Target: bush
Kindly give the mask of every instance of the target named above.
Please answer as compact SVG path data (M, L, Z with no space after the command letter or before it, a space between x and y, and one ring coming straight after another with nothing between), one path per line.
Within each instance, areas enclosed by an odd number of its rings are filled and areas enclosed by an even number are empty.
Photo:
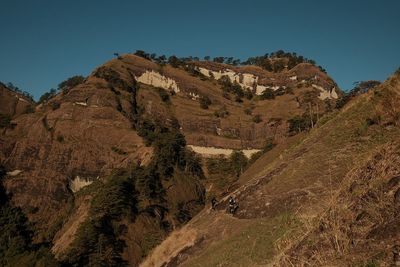
M241 173L243 173L248 163L248 161L246 157L242 151L238 151L236 150L232 152L229 159L232 166L234 172L237 177L239 177Z
M209 97L207 96L201 96L199 99L200 107L204 109L208 109L209 105L211 105L212 102L211 101Z
M223 93L228 94L226 93L231 93L235 94L237 98L241 98L245 96L245 93L240 85L235 81L232 83L229 77L225 75L218 80L218 82L221 86L223 91Z
M32 240L33 234L32 226L25 215L19 207L14 207L9 200L9 196L7 195L2 183L2 177L5 173L4 167L0 166L0 223L1 227L0 236L0 266L19 266L23 267L34 266L47 266L51 267L59 265L52 255L49 248L45 244L37 243L33 244Z
M275 97L275 93L272 89L268 88L266 88L262 93L260 97L260 99L264 100L267 99L274 99Z
M400 75L400 67L395 71L395 75Z
M244 108L244 113L247 115L252 115L252 108L246 108L245 110Z
M83 83L85 81L85 77L78 75L77 75L69 78L62 82L58 85L58 90L61 90L64 94L68 92L69 90L78 85Z
M55 101L54 100L51 104L51 107L53 111L59 109L61 105L59 102Z
M103 79L107 81L110 87L115 87L130 92L131 88L127 82L125 80L121 79L120 74L114 70L108 67L102 66L95 71L94 76Z
M355 83L355 87L349 91L350 92L344 94L336 103L336 108L339 109L343 107L346 104L353 98L358 95L363 94L381 84L381 82L373 80L367 80L369 81L365 81L357 82Z
M230 113L229 112L226 107L227 106L224 106L214 112L214 115L219 118L224 118L228 117Z
M64 136L62 135L58 135L56 139L58 142L63 143L64 141Z
M256 114L253 118L253 120L252 118L253 122L258 123L262 122L262 118L260 114Z
M316 121L316 117L314 116L311 121L310 115L306 114L302 115L304 116L296 116L288 120L289 126L289 132L290 134L294 134L311 129L313 123L315 126Z
M11 125L11 121L12 119L10 115L6 114L4 114L0 113L0 128L6 128L10 126Z
M168 104L170 103L170 97L166 90L165 90L162 88L157 88L158 93L162 101Z
M39 99L39 104L42 103L49 101L50 99L56 95L56 90L52 88L49 92L45 92Z

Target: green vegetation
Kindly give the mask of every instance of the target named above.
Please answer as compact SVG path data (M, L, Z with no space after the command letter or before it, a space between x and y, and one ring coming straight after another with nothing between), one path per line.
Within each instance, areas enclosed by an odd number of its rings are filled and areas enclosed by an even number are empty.
M272 138L268 138L265 143L261 151L259 151L251 155L251 157L248 163L249 163L249 165L253 163L258 159L264 154L268 152L273 149L276 145L273 140Z
M255 114L257 115L254 115L253 119L252 117L253 122L258 123L262 122L262 118L260 114Z
M312 119L308 113L306 113L302 115L304 116L296 116L288 120L289 126L289 134L293 135L300 132L309 130L310 129L316 124L317 120L317 116L313 116Z
M225 75L218 80L218 82L221 86L223 91L223 94L227 94L231 93L235 95L236 96L235 101L238 102L242 102L241 98L242 99L245 95L245 92L239 84L235 81L232 83L229 77Z
M53 111L59 109L61 105L60 102L54 101L52 102L51 103L51 107Z
M370 80L366 81L362 81L354 83L355 85L356 86L347 93L343 93L345 94L336 102L336 108L340 109L341 108L357 95L363 94L381 84L381 82L373 80Z
M69 78L62 82L58 85L58 90L63 92L64 94L68 92L69 90L78 85L83 83L85 81L85 77L84 77L80 75L76 75Z
M0 236L0 266L11 267L17 266L19 267L38 266L48 267L59 266L50 251L49 247L44 244L32 244L33 229L27 218L20 208L14 207L9 200L9 198L2 184L3 178L6 172L4 167L0 165L0 223L1 227Z
M248 115L252 115L253 108L249 107L250 108L245 108L244 111L245 114Z
M224 186L228 183L231 183L237 180L237 179L244 171L248 165L248 161L242 151L233 151L229 158L222 156L215 158L211 158L207 159L206 164L207 169L211 179L217 180L220 186Z
M95 71L94 76L106 80L108 83L110 88L119 88L121 89L129 92L131 88L126 81L121 78L119 73L111 68L103 66L102 66Z
M0 86L2 86L7 88L12 91L16 93L18 93L24 96L32 102L34 102L33 96L28 92L26 91L20 90L19 87L15 86L14 84L10 82L6 85L0 82Z
M134 125L139 135L143 137L147 145L153 146L154 150L152 161L145 166L138 164L131 165L124 169L117 170L109 177L104 180L99 180L86 187L80 194L91 194L92 198L89 213L89 217L78 229L77 236L66 255L65 259L67 264L74 266L126 266L127 262L123 260L122 255L125 245L124 237L129 224L134 222L139 215L147 214L153 217L166 211L170 211L173 216L175 226L185 222L191 218L192 214L185 203L168 203L167 198L165 184L178 179L185 179L192 184L204 177L200 159L194 152L187 150L184 136L179 131L179 125L175 119L170 123L163 122L152 117L148 118L141 107L135 106L132 111L135 118ZM140 246L142 257L146 255L153 247L159 243L170 228L170 222L159 217L158 226L143 233L143 242ZM111 147L112 151L121 154L126 154L121 148Z
M79 228L76 237L67 253L66 262L73 266L125 266L126 262L122 258L121 254L124 246L124 242L120 237L125 230L124 226L121 222L122 218L126 217L131 218L135 213L137 200L135 196L135 192L132 180L126 172L122 171L117 171L107 180L103 186L99 187L92 199L89 214L89 219L82 224Z
M60 135L57 136L56 140L61 143L65 142L64 141L64 136L60 134Z
M288 69L290 69L301 63L308 63L316 66L316 62L314 60L308 59L302 56L300 56L295 53L286 52L282 50L277 51L269 54L268 53L263 56L252 57L248 58L245 62L241 63L244 65L256 65L261 67L266 70L276 72L280 72L285 69L286 65ZM325 70L319 66L319 67L323 72Z
M269 99L273 99L275 98L275 94L273 90L269 88L266 88L262 93L260 96L261 101L262 100Z
M113 146L111 149L112 151L118 154L122 155L126 155L128 153L123 150L117 147Z
M219 118L225 118L229 116L230 114L225 105L223 106L219 109L214 112L214 115Z
M12 119L10 115L6 114L4 114L0 113L0 128L6 128L10 126L11 125L11 121Z
M166 90L162 88L157 88L157 91L162 101L168 104L170 104L170 96Z
M209 105L213 104L212 103L209 97L207 96L201 96L199 99L200 107L203 109L208 109Z
M50 126L49 125L47 120L47 116L46 116L42 118L42 123L45 129L49 132L53 132L54 130L54 128Z
M240 230L219 240L202 250L202 253L195 257L188 259L182 266L198 267L203 266L264 266L269 264L276 252L276 244L278 240L282 238L300 223L294 215L286 213L271 219L261 219L253 220L246 224L238 225L230 221L225 223L228 225L233 224Z
M39 99L39 104L42 103L49 101L51 98L55 96L57 92L56 89L51 88L49 92L45 92Z

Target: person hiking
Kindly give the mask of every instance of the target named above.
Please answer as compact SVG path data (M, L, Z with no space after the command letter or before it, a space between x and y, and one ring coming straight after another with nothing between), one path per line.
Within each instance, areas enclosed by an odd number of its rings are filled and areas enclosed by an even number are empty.
M238 205L235 199L231 196L229 198L229 213L234 214L236 211L238 207Z
M217 199L214 197L211 199L211 206L212 210L215 210L218 203Z

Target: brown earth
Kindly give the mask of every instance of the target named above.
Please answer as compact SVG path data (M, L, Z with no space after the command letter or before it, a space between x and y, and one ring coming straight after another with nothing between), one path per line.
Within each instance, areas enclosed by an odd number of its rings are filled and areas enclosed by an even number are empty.
M22 113L26 112L27 108L29 107L33 107L34 103L30 100L21 94L14 92L8 88L4 84L0 83L0 114L6 114L12 117L22 114Z
M400 111L396 104L400 97L400 76L394 75L376 89L354 99L341 111L329 114L323 118L311 132L287 148L281 147L271 155L267 153L248 169L239 179L237 188L230 193L238 200L239 207L234 216L226 214L227 197L220 199L217 210L205 209L189 222L186 226L172 234L147 257L141 266L390 266L394 265L392 250L399 241L399 186L399 141L400 132L398 115ZM380 121L375 124L367 124L370 118L380 117ZM268 158L275 155L273 159Z
M278 143L284 144L289 136L287 120L306 111L308 106L303 103L305 93L315 91L309 84L294 87L292 93L278 96L273 100L245 99L240 103L223 97L221 87L214 79L201 79L180 68L159 65L134 55L125 55L120 59L111 60L93 72L84 82L66 93L60 93L47 102L36 107L36 112L29 114L21 114L26 105L5 89L1 88L3 105L13 118L14 127L5 129L0 136L0 160L9 171L20 170L19 175L6 177L5 184L14 204L21 207L37 228L36 241L51 241L55 243L54 252L60 254L68 248L80 223L85 220L87 207L85 200L75 196L68 185L78 176L89 181L101 180L109 175L113 170L130 166L135 163L146 165L151 160L153 149L145 145L143 140L133 128L133 109L142 109L146 116L168 122L177 119L188 144L194 145L238 149L262 147L268 138L272 138ZM153 237L164 239L167 233L154 233L158 228L159 219L143 214L132 224L128 223L127 246L124 256L132 265L136 265L145 250L141 245L146 239L146 231ZM281 164L279 168L263 175L262 184L257 184L252 196L244 194L238 196L243 205L243 210L238 213L239 218L252 218L265 212L262 207L251 205L252 201L268 201L271 191L284 192L287 188L277 183L278 179L269 179L286 171L287 165ZM185 203L194 216L199 210L198 201L204 198L202 186L179 177L165 185L167 201L172 206L178 203ZM302 64L290 70L279 73L271 73L254 66L228 67L239 71L257 74L268 85L267 79L274 78L278 85L289 84L288 77L295 74L308 80L318 75L321 85L332 86L332 80L316 67L308 64ZM139 91L135 90L133 77L142 75L147 70L153 70L176 81L181 91L170 96L170 104L163 103L156 89L149 85L139 84ZM198 100L193 100L189 93L210 97L212 103L208 109L201 109ZM253 114L261 114L262 123L253 123L253 115L244 114L244 108L253 108ZM288 162L301 157L302 153L313 154L305 148L286 158ZM217 118L213 113L224 107L230 112L226 118ZM288 201L287 205L294 208L296 204L290 194L274 201ZM117 77L105 78L98 74L102 69L111 70ZM325 102L316 98L312 100L319 105L321 116L327 110ZM213 69L225 69L226 65L211 63ZM302 189L292 194L303 197ZM268 185L268 190L262 194L257 193ZM297 188L295 182L289 187ZM252 199L257 195L261 199Z

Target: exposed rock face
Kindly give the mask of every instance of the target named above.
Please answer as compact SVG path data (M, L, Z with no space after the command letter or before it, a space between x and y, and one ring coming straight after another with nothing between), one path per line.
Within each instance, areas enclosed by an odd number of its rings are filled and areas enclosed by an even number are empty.
M14 92L7 88L4 84L0 83L0 113L9 115L12 117L24 113L28 107L32 107L35 105L31 101L24 96L18 93Z
M109 174L113 169L126 166L131 163L138 162L144 163L150 159L152 152L151 148L145 147L142 140L132 128L132 122L124 116L122 110L118 111L120 105L128 106L127 101L118 101L115 93L105 88L104 81L96 81L96 86L92 80L70 91L68 95L60 95L51 100L61 102L61 107L53 111L49 104L39 108L35 113L18 117L14 120L16 124L15 129L7 129L1 139L0 146L3 153L1 160L9 170L22 170L20 174L7 180L6 184L7 188L13 195L13 200L16 205L21 206L26 210L39 209L35 214L29 214L43 232L58 219L55 215L72 195L69 182L78 176L88 182L95 179ZM87 106L74 104L76 102L86 102Z
M177 94L180 90L175 80L172 79L164 76L157 72L153 71L146 71L146 72L141 75L142 76L136 77L137 81L142 83L156 87L162 88L168 90L173 90Z
M35 113L21 115L25 102L11 94L2 106L14 117L15 128L5 128L0 135L0 160L9 171L5 184L8 191L12 193L12 201L27 213L38 229L36 240L55 241L53 252L60 255L69 247L79 226L87 219L90 199L79 199L80 193L94 181L101 180L117 169L135 165L146 166L153 156L153 148L146 146L133 126L139 112L152 119L162 121L167 125L178 124L188 144L195 148L208 147L228 153L235 149L247 150L248 156L264 146L266 139L271 138L278 142L287 139L288 119L307 111L301 99L305 93L312 91L324 94L326 99L335 98L336 91L332 89L328 96L325 89L332 85L327 76L307 65L297 67L282 74L273 74L254 66L227 69L221 64L196 63L206 80L191 74L181 68L174 68L168 65L162 67L153 62L130 54L108 62L97 69L85 81L65 94L58 94L46 103L37 107ZM139 244L146 242L144 233L160 228L160 224L167 222L173 229L176 216L155 205L139 215L134 222L125 223L128 232L124 237L128 247L123 256L133 265L138 264L143 248ZM187 177L176 177L172 180L164 181L165 200L171 210L182 205L191 217L204 205L204 187ZM322 88L313 88L311 84L294 88L292 93L284 93L271 100L245 99L241 103L223 96L218 78L224 75L257 94L268 88L276 90L297 85L303 79L316 79L315 83ZM211 105L205 109L200 107L199 100L205 96L210 97ZM74 211L68 210L68 201L76 202ZM321 100L315 97L320 105L320 113L325 112ZM254 115L259 115L260 121L255 122Z
M204 75L219 80L224 77L228 77L231 82L239 84L244 89L248 89L254 91L256 95L260 95L267 89L271 89L275 91L279 89L285 89L300 83L312 82L312 88L313 87L321 91L319 97L322 100L327 99L337 99L338 95L335 90L336 89L333 83L329 79L327 75L317 70L316 67L306 63L300 64L291 70L281 73L269 73L265 71L255 71L251 68L247 68L243 69L238 67L234 69L218 66L214 63L209 63L205 65L203 64L196 68ZM207 68L201 66L209 66Z

